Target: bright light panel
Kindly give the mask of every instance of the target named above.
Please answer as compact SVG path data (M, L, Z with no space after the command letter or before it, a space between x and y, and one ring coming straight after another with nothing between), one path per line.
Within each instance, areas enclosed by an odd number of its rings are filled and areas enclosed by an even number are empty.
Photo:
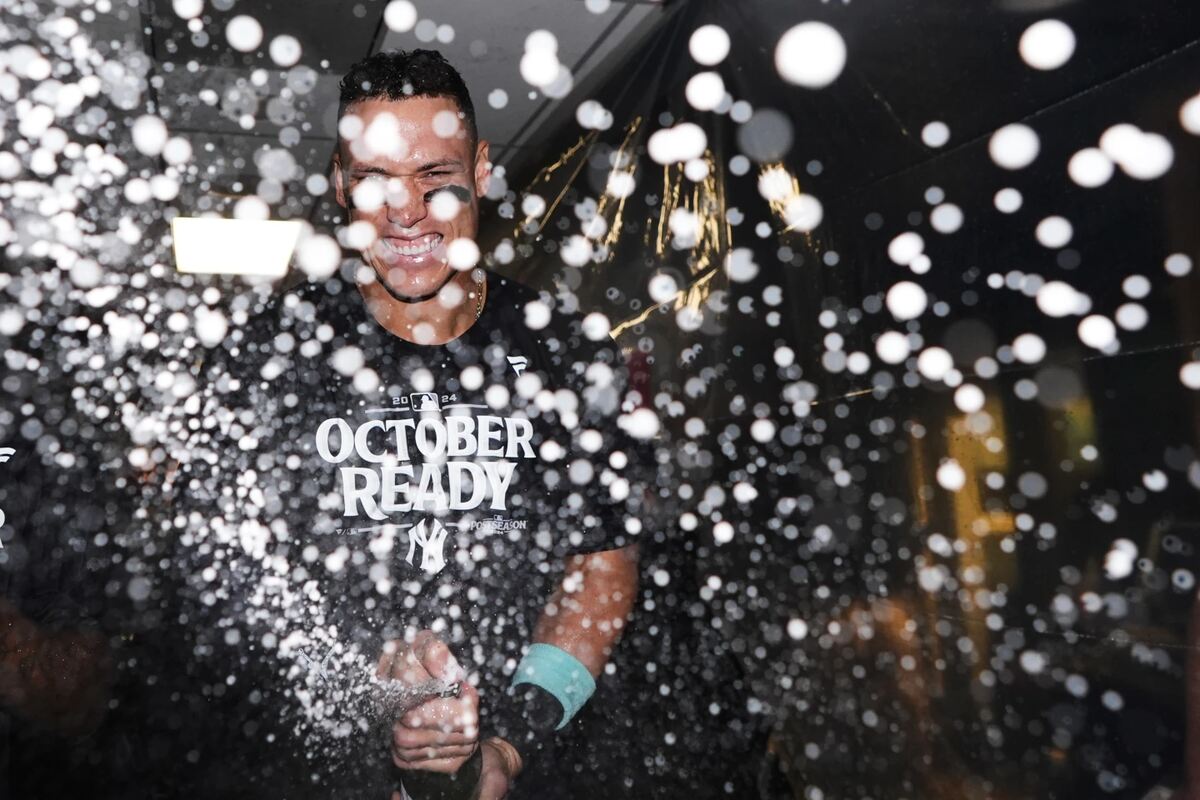
M208 217L181 217L172 219L175 258L178 272L209 274L238 274L278 278L285 274L302 229L302 223L298 221L243 220Z

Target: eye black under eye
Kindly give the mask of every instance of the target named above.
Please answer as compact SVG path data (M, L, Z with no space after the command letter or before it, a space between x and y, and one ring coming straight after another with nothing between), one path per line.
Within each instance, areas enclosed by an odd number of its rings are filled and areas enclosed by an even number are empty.
M441 192L448 192L460 202L466 204L470 202L471 198L471 194L469 190L460 186L451 184L451 185L442 186L424 193L424 199L426 203L430 203L437 194Z

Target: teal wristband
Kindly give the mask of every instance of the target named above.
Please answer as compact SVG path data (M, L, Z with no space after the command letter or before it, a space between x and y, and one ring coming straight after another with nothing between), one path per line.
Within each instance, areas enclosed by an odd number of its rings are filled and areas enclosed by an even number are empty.
M519 665L513 680L513 687L523 684L531 684L539 686L554 696L564 708L563 718L555 730L561 730L584 705L595 691L595 681L584 665L569 653L555 646L543 643L536 643L531 646Z

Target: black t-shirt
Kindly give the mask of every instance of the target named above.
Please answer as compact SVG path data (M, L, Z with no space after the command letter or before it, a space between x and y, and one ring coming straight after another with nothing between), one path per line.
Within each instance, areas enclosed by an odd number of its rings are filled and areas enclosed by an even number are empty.
M222 544L226 564L211 571L246 584L216 589L222 605L266 631L266 658L299 665L319 665L322 675L359 669L377 658L382 642L413 628L430 628L448 642L462 666L478 675L485 712L507 684L548 596L562 581L563 557L632 544L630 506L639 496L625 473L631 452L617 423L624 384L619 354L607 339L598 344L585 335L578 315L551 313L551 301L509 280L489 274L487 300L479 319L463 336L445 345L421 346L403 340L379 326L355 286L339 278L286 293L215 352L203 369L206 385L197 418L207 420L194 441L187 492L209 530L193 538ZM302 690L294 699L312 706L314 685L292 670L286 677Z

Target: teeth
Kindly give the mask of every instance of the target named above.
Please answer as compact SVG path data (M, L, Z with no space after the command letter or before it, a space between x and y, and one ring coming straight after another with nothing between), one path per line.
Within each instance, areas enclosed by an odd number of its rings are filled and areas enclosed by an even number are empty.
M433 251L442 238L439 234L432 234L420 238L409 244L401 245L397 244L390 240L383 240L386 247L398 254L407 257L414 257L428 254Z

